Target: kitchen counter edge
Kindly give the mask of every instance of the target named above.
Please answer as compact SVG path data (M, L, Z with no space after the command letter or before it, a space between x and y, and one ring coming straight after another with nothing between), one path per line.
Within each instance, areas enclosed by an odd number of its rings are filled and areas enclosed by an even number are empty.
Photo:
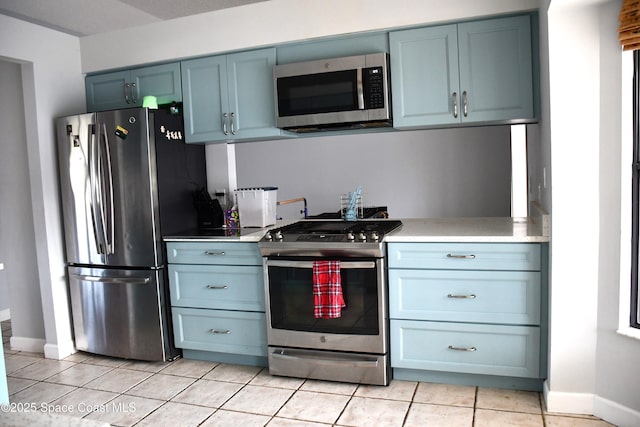
M550 240L548 216L523 218L501 217L469 218L406 218L400 219L403 224L401 228L385 235L384 241L388 243L409 242L439 242L518 243L544 243ZM241 229L240 235L226 236L208 236L206 234L190 233L163 237L166 242L194 241L231 242L258 242L269 229L280 227L299 220L283 220L272 226L261 228L245 228Z

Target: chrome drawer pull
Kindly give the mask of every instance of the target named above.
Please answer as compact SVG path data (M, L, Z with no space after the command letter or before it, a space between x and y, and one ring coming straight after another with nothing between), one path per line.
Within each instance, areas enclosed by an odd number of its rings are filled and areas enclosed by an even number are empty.
M475 347L459 347L451 345L450 346L449 344L448 349L456 351L474 352L478 349Z
M225 252L223 251L205 251L204 253L205 255L214 256L224 256L225 254Z
M221 290L228 289L228 286L226 285L207 285L207 289L212 289Z
M476 295L475 294L463 295L453 294L449 294L448 293L447 298L458 299L475 299L476 297Z
M472 254L466 255L456 255L449 253L448 255L447 253L447 258L464 259L475 259L476 257L476 256Z
M212 329L211 328L210 333L217 334L229 334L232 332L229 330L218 330Z

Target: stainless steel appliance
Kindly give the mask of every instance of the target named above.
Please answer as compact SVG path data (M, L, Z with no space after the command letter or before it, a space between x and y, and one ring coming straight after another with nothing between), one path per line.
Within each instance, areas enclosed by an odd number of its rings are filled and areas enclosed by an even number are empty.
M173 346L164 250L162 235L197 227L197 217L193 199L193 192L206 184L203 147L184 145L182 119L163 110L134 108L66 117L56 120L61 194L63 211L71 304L76 348L88 352L123 358L155 361L170 360L180 354Z
M372 54L277 65L273 69L276 106L276 123L278 127L300 132L339 128L391 126L392 118L390 96L388 54L384 53Z
M384 259L385 254L384 235L401 226L401 222L393 220L362 220L353 222L306 220L269 231L259 243L264 262L269 369L271 374L278 375L369 384L387 385L390 378L388 331L387 274ZM339 318L318 318L314 317L313 274L313 262L325 260L340 261L341 288L345 305Z

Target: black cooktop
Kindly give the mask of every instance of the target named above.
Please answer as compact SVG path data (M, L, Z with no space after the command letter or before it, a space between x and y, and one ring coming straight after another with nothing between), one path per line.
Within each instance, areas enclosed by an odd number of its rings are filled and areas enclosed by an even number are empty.
M336 234L341 235L349 232L356 233L362 232L367 233L375 231L381 234L387 233L403 225L400 220L372 220L350 221L333 221L311 220L305 220L281 227L272 231L278 231L285 235L291 235L296 234L300 235L311 234Z

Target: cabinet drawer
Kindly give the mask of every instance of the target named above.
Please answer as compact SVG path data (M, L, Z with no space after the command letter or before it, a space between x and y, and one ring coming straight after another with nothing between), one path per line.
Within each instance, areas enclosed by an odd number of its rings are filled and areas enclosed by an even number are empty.
M390 269L389 274L389 301L391 318L402 319L492 323L537 325L540 321L540 272L504 271L415 270Z
M539 378L539 327L461 324L419 321L391 320L391 365L395 368L403 368L518 377Z
M226 266L204 265L170 264L169 268L171 296L171 305L184 307L253 311L264 312L264 294L263 271L262 267L256 266Z
M388 247L388 262L389 268L447 269L476 270L526 270L535 271L540 270L540 244L502 243L390 243Z
M267 356L266 326L265 315L261 313L240 312L217 310L194 309L174 307L172 309L175 343L178 348L258 356Z
M167 245L167 257L169 263L188 264L213 264L236 265L262 265L262 260L257 243L223 242L169 242Z

